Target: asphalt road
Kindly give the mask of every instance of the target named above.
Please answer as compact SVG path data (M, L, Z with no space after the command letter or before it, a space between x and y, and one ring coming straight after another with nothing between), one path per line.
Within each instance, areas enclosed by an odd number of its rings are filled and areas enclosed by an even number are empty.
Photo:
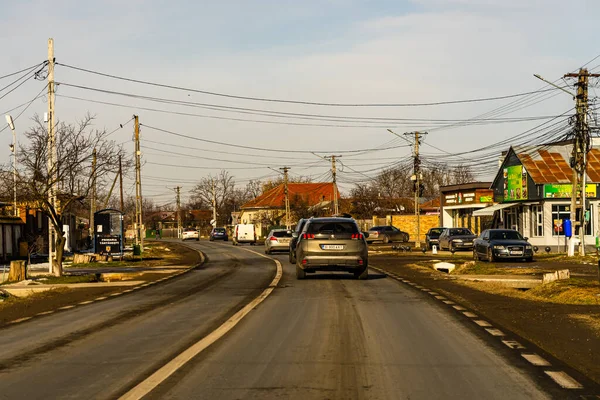
M275 255L283 262L284 274L278 288L231 331L164 381L146 397L160 399L538 399L551 397L528 372L513 365L452 314L433 303L426 295L405 287L384 276L373 273L368 281L358 281L345 274L327 274L309 275L309 279L297 281L286 255ZM261 247L235 247L228 243L196 243L210 258L205 267L163 284L111 300L55 314L1 330L0 363L0 398L93 398L97 399L118 397L219 325L268 286L275 273L275 263L246 250L262 251Z

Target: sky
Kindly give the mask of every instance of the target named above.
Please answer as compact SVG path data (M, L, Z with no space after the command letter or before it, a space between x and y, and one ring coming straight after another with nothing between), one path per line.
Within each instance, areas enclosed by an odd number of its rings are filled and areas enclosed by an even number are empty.
M160 1L156 0L106 1L1 1L0 25L3 54L0 77L47 60L47 39L53 38L57 63L132 79L191 89L177 90L109 78L57 65L55 75L57 86L56 117L71 124L88 112L96 116L95 128L115 131L110 137L133 153L131 115L139 114L144 165L142 172L144 196L166 207L174 204L173 186L182 186L184 201L199 178L227 169L241 188L251 179L274 179L280 167L289 166L291 176L310 176L317 182L331 179L326 155L341 155L337 178L342 191L347 194L355 182L368 181L382 169L397 162L410 163L412 147L406 132L427 131L420 152L431 162L524 135L530 129L573 108L574 102L568 94L558 91L540 93L514 104L521 97L433 106L396 106L400 104L429 103L504 96L550 88L532 75L537 74L562 86L574 83L560 78L584 65L600 73L600 47L594 45L600 1L573 0L567 5L557 0L437 0L390 1L329 0L315 1ZM34 99L46 83L32 79L0 100L0 113ZM36 99L16 122L17 135L31 126L30 118L47 110L46 98ZM439 127L453 123L441 121L469 119L494 110L494 117L520 119L511 122ZM9 163L10 130L0 132L0 163ZM299 102L347 104L339 106L252 100L206 94L199 91L262 99L274 99ZM474 171L480 181L493 179L493 167ZM170 104L131 97L130 94L170 100ZM127 180L126 191L134 193L133 173ZM123 93L129 96L78 88L72 85ZM318 121L306 114L330 116ZM303 114L274 116L273 112ZM501 114L497 108L513 104ZM214 106L238 107L225 111ZM0 79L0 88L12 80ZM10 112L14 117L25 107ZM411 122L391 119L422 119ZM592 84L590 98L596 94Z

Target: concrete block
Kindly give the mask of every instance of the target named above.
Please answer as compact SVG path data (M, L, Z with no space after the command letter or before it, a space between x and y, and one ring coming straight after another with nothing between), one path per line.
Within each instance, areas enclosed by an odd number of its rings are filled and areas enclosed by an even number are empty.
M438 270L438 271L450 273L456 268L455 264L444 262L439 262L433 265L434 269Z
M566 269L543 274L542 280L543 284L549 283L558 280L570 279L570 270Z

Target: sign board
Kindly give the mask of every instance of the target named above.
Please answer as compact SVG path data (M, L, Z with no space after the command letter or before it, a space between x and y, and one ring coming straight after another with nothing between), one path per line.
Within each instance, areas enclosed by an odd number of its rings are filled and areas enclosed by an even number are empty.
M572 184L544 184L544 198L571 198L572 194ZM597 188L596 184L586 184L586 198L593 198L597 197Z
M100 235L96 237L96 249L99 254L105 255L120 256L121 254L121 236L117 235Z
M493 196L480 196L479 201L481 203L492 203L493 201Z
M503 168L504 182L504 197L503 201L525 200L528 198L527 187L527 173L525 167L520 165Z

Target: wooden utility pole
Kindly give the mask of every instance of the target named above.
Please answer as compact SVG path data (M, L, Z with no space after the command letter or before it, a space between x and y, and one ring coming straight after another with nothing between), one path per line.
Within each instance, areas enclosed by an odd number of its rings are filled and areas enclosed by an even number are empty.
M119 170L120 190L120 211L123 212L124 210L124 201L123 182L122 162L122 158L120 154L119 157Z
M586 189L587 153L591 148L589 129L587 122L588 100L588 85L589 77L600 77L600 74L590 74L587 69L583 68L577 74L573 73L565 74L563 77L578 78L577 84L576 105L576 122L571 165L573 169L571 207L570 217L573 229L572 235L575 237L578 231L580 244L579 247L579 255L585 255L585 231ZM573 251L574 245L569 245L569 255L573 255Z
M334 206L333 215L335 215L339 214L338 193L337 182L336 176L337 174L336 165L336 158L342 157L340 156L342 155L335 156L337 155L332 155L328 157L323 157L326 159L331 160L332 165L331 170L332 174L333 196L333 204Z
M414 135L415 139L413 171L413 175L411 179L414 183L414 204L416 224L416 232L415 247L420 249L420 205L419 201L421 189L421 178L420 163L419 150L420 140L421 136L428 134L425 132L411 132L404 135Z
M143 229L142 201L141 172L141 160L140 137L140 132L139 119L137 115L134 115L134 124L135 146L135 153L136 185L136 216L135 221L135 244L140 246L140 251L143 251L144 234Z
M182 236L182 225L181 210L180 195L180 191L181 187L177 186L175 189L176 191L176 195L177 215L177 228L178 236L176 237L181 238Z
M48 41L48 110L47 120L48 124L47 162L48 182L49 180L48 202L55 211L56 203L56 154L55 131L55 111L54 107L55 99L54 64L54 44L51 37ZM56 234L53 222L50 215L48 224L49 242L49 273L53 273L54 260L55 256Z
M286 223L286 227L288 230L291 228L290 215L290 204L289 200L288 181L288 172L290 168L288 167L281 167L283 168L279 168L284 171L284 189L285 203Z
M96 174L97 164L97 155L96 148L94 148L92 156L92 178L90 206L90 213L89 234L90 238L94 239L95 224L94 215L96 211L96 178L97 172Z
M214 224L211 225L214 227L218 226L217 225L217 218L216 199L216 193L215 182L214 178L211 179L212 187L212 198L213 214L213 218Z

